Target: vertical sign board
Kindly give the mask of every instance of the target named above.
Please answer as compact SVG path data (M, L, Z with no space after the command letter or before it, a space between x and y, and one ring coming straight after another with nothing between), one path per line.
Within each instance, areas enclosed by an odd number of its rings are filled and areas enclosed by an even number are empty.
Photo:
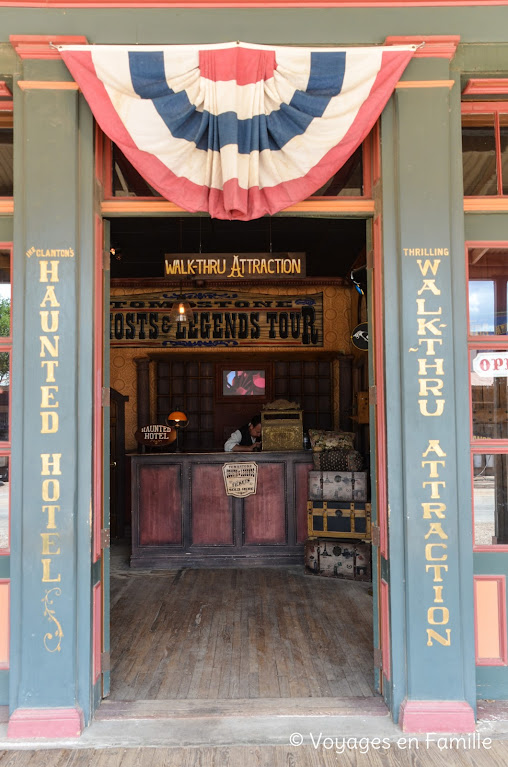
M36 719L30 712L42 708L57 708L72 711L70 732L79 733L76 681L76 539L78 411L77 394L78 375L86 375L87 371L78 371L77 348L79 337L77 318L78 251L78 146L77 93L72 89L49 90L23 90L24 132L21 150L27 182L23 195L16 207L17 257L24 260L24 321L23 390L18 404L23 410L22 461L20 476L22 488L19 518L13 523L19 526L20 556L19 587L13 597L13 616L18 622L11 703L23 717L23 723L18 722L15 710L10 722L10 734L33 733Z
M451 225L450 206L453 196L450 125L449 83L443 87L402 89L396 93L399 123L399 187L400 223L398 260L401 291L402 443L403 462L406 582L407 696L410 701L434 701L439 712L441 701L465 701L464 676L463 605L460 596L460 580L457 484L457 452L452 307L452 262L457 274L464 266L462 242L452 249L454 233Z

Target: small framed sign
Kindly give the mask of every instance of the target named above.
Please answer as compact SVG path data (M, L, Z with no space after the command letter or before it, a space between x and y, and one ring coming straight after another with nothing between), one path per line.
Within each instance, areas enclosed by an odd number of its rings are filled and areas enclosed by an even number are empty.
M234 497L243 498L256 493L257 487L258 464L253 462L236 462L234 463L227 463L223 465L223 472L226 494Z
M306 254L302 252L266 252L262 253L195 253L191 254L177 253L165 253L164 272L164 278L195 279L210 281L222 280L265 279L276 280L301 279L306 277Z

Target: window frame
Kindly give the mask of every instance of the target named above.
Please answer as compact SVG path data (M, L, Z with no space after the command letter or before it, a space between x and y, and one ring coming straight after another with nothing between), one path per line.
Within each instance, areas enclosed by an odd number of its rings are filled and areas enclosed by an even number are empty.
M487 115L494 115L494 130L496 162L496 182L497 194L481 195L463 195L465 200L470 201L481 201L484 205L486 200L508 200L508 192L503 194L502 160L501 149L500 126L500 115L504 114L508 115L508 101L503 102L495 101L463 101L461 104L461 116L466 114ZM507 189L508 187L508 178L507 180Z
M466 300L467 347L469 394L470 444L470 450L472 513L472 534L473 552L508 552L508 544L475 544L474 507L474 455L495 454L508 454L508 437L503 439L478 438L473 436L473 407L470 358L472 351L489 350L504 350L508 352L508 334L490 335L486 336L470 334L469 287L470 278L469 255L470 251L477 248L494 249L507 249L507 284L508 282L508 241L467 241L465 245L467 295Z
M12 101L8 102L0 100L0 129L5 129L14 131L13 118ZM5 213L12 212L9 210L5 210L5 205L9 205L13 206L13 195L0 195L0 202L3 202L0 212ZM0 81L0 85L4 82ZM2 92L0 89L0 96Z
M360 145L362 149L362 171L363 195L309 196L304 202L308 204L313 204L318 210L324 206L329 207L331 203L348 203L352 206L369 202L373 199L373 189L380 176L380 136L379 121L377 121L371 131ZM113 190L113 142L99 129L96 135L97 156L100 156L99 176L103 186L103 199L105 203L113 203L120 204L126 208L136 205L154 205L168 202L161 196L115 196ZM182 210L178 206L174 206L176 211Z

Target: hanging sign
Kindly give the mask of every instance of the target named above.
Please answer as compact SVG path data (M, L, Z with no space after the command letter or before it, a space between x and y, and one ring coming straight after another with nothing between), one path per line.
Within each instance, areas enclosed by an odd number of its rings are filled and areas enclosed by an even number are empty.
M110 303L110 336L111 346L129 346L185 348L249 347L308 348L323 346L323 293L301 295L263 295L237 291L190 291L182 293L172 290L149 293L113 296ZM170 320L170 309L182 296L188 301L193 311L193 319L188 322L174 322Z
M284 280L298 278L304 278L306 274L306 254L289 252L279 253L223 253L165 254L164 278L178 277L180 279L199 279L208 281L221 280L259 279L266 278L273 280Z
M243 498L256 493L257 485L258 467L257 463L236 462L234 463L227 463L223 465L223 472L226 494L233 497Z
M368 331L368 323L364 322L356 326L351 335L351 341L355 347L361 350L368 350L368 344L369 340Z
M473 369L476 374L482 378L501 377L508 377L508 351L502 351L500 352L482 352L477 354L473 361Z

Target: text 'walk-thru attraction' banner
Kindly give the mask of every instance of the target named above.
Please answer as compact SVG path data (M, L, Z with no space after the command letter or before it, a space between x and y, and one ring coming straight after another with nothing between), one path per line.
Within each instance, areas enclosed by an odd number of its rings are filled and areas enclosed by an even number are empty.
M94 45L90 46L58 46L63 59L80 88L102 130L116 144L148 183L167 199L192 212L205 211L215 218L249 220L275 213L312 195L341 168L372 129L417 46L379 46L360 48L313 48L264 46L235 42L209 45L145 46Z
M212 292L208 291L194 291L181 293L170 291L132 295L116 296L111 298L110 329L111 346L196 347L202 348L272 346L288 348L323 347L323 294L288 296L270 296L231 291ZM189 303L193 311L193 320L189 322L173 322L170 318L171 307L182 297Z

